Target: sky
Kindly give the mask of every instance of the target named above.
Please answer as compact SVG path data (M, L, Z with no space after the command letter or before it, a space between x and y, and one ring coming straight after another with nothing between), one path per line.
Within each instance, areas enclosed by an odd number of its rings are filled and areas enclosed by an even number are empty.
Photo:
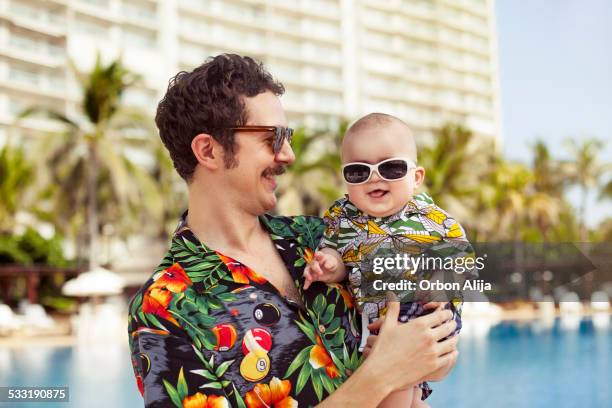
M504 154L507 158L527 162L531 160L530 147L538 137L544 139L556 157L568 158L563 142L570 137L579 141L593 136L604 140L605 146L600 153L601 161L612 162L612 0L496 0L496 16L501 95L503 147ZM600 203L591 195L588 208L592 210L589 225L594 226L604 218L612 216L612 202ZM571 191L569 195L570 201L578 198L578 191Z

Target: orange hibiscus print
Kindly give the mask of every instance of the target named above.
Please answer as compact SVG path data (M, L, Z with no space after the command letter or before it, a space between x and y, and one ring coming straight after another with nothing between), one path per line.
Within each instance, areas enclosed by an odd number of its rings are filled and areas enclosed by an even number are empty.
M306 248L304 252L303 257L307 264L311 263L313 261L314 257L314 253L310 248Z
M224 396L212 395L208 396L202 393L198 392L190 396L185 397L183 400L183 408L229 408L230 406L228 400Z
M277 377L273 377L269 384L256 384L252 390L246 393L245 399L245 403L248 408L290 408L288 407L294 408L298 407L298 403L296 400L289 396L292 386L289 380L281 380Z
M178 322L170 314L167 310L167 308L173 298L173 294L183 292L193 283L179 263L175 263L160 274L156 279L148 288L143 296L142 311L146 313L151 313L167 320L178 326Z
M155 281L152 286L159 287L167 287L171 292L178 293L183 292L187 287L193 285L191 280L179 263L175 263L164 271Z
M225 256L218 252L216 253L230 271L232 275L233 280L237 283L248 284L252 281L262 285L268 281L263 277L245 265L229 257Z
M350 293L342 284L336 283L331 283L327 285L330 286L334 287L339 290L342 297L346 306L348 309L352 309L354 306L354 301L353 297Z
M318 369L324 367L326 373L329 378L335 378L339 376L339 371L333 362L331 357L323 345L321 340L319 336L316 337L317 344L311 349L309 361L311 365L314 369Z

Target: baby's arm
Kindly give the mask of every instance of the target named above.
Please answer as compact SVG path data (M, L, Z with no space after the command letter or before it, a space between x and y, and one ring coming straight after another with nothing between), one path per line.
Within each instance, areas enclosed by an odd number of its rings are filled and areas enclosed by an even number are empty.
M337 251L328 247L315 251L314 258L306 267L304 273L305 280L304 289L308 289L312 282L317 281L328 283L339 282L345 279L346 275L346 269L341 256Z

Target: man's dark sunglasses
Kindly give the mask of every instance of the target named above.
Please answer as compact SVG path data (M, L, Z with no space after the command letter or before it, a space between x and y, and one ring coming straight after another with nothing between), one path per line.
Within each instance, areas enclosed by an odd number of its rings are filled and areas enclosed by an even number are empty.
M274 132L273 149L273 154L278 154L281 150L285 139L290 145L291 143L294 130L291 128L276 126L239 126L230 128L230 130L237 132Z

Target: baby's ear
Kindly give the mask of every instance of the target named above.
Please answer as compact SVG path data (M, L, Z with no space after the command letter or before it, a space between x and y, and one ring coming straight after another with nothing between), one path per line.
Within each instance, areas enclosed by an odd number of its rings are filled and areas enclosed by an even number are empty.
M415 175L414 184L415 188L419 187L424 181L425 177L425 170L423 167L419 166L415 169Z

